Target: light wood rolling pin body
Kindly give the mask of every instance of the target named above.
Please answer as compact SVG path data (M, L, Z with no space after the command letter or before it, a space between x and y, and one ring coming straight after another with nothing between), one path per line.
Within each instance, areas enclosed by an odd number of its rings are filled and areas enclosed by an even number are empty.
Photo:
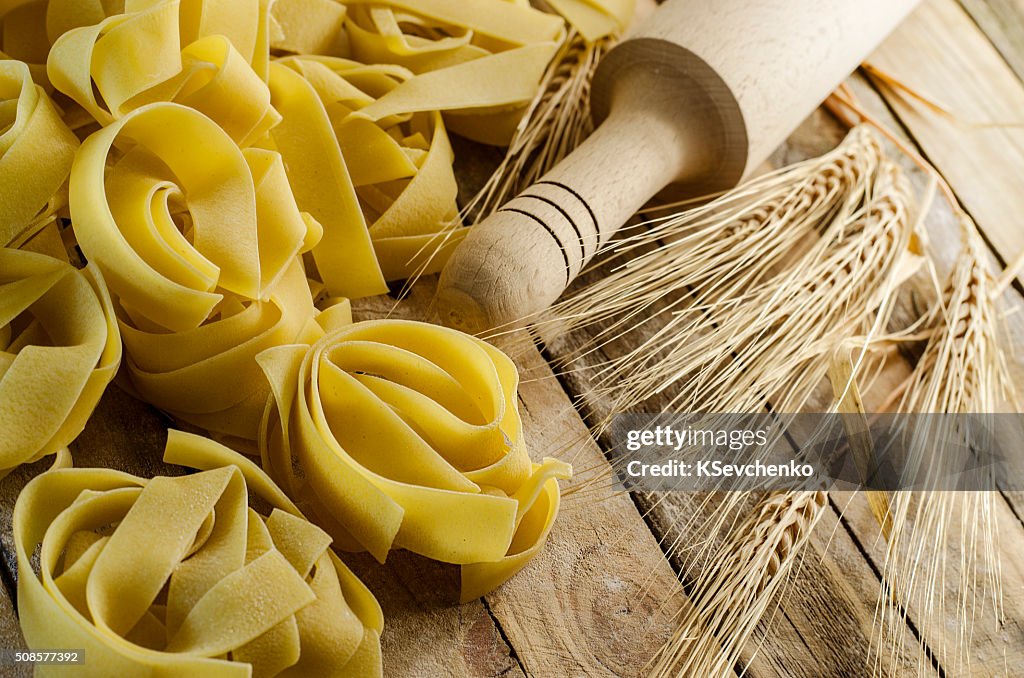
M442 271L437 299L441 322L472 332L516 321L550 305L612 234L658 192L672 183L674 193L690 197L730 188L760 163L806 118L917 4L917 0L668 0L602 60L594 79L592 99L595 121L601 123L594 134L543 178L472 229Z

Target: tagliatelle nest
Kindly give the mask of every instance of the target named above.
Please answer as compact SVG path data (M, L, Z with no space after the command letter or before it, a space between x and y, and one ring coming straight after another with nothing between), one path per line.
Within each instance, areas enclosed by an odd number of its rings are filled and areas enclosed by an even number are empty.
M86 654L77 675L101 677L149 672L217 676L381 675L380 639L382 612L371 594L329 548L330 537L307 521L260 470L228 449L196 436L171 430L166 455L169 460L212 469L192 475L145 479L108 469L60 469L32 479L20 495L12 518L19 569L19 605L25 638L31 647L76 647ZM260 515L249 505L249 490L274 507L269 515ZM39 548L38 575L31 556Z

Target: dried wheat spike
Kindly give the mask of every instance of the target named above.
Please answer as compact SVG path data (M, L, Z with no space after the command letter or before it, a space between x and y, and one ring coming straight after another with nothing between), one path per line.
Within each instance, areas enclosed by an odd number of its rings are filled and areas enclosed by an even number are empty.
M677 632L653 660L651 675L656 677L683 676L718 676L730 674L740 658L740 654L762 618L777 602L777 594L787 583L805 545L827 502L826 493L813 491L769 494L753 514L734 531L718 550L711 568L705 569L693 585L692 605L683 612Z
M998 543L997 504L1000 500L993 484L992 491L956 492L928 491L898 493L893 499L893 532L887 546L878 616L880 622L875 642L894 653L902 651L903 636L895 630L902 627L911 609L923 637L933 638L931 649L950 676L971 674L971 641L973 621L984 613L1002 619L1002 594ZM961 211L962 249L928 319L932 334L919 361L906 383L898 411L910 413L958 413L979 415L1021 410L1005 351L996 283L984 260L984 246L973 222ZM915 441L909 452L924 474L936 477L955 472L941 452L963 434L950 425L946 430L935 430ZM920 672L933 671L932 661L922 646L917 653ZM945 620L956 618L956 627L950 632Z
M812 202L811 216L778 207L761 209L764 215L786 215L760 224L761 230L750 229L752 208L715 226L715 232L736 235L727 248L715 250L712 237L680 247L669 243L594 284L558 308L559 313L575 308L560 319L571 326L589 323L586 318L607 318L609 305L623 316L595 339L595 346L627 334L636 343L630 351L601 365L593 395L610 398L612 415L635 409L651 397L672 389L665 410L715 412L756 412L770 402L775 412L799 412L816 386L824 380L836 345L853 337L869 337L885 327L902 258L910 250L912 198L905 178L894 164L882 161L856 176L856 183L841 188L828 186L836 171L831 161L817 170L816 177L802 176L789 204L797 204L824 179L829 199ZM660 326L647 336L630 335L655 316ZM635 307L619 307L626 297ZM671 299L655 312L655 302Z
M616 42L616 37L607 37L592 43L585 41L574 28L570 30L542 78L538 91L519 124L503 160L477 194L462 210L462 218L474 221L481 220L538 179L579 145L593 130L590 108L590 90L592 77L601 58Z

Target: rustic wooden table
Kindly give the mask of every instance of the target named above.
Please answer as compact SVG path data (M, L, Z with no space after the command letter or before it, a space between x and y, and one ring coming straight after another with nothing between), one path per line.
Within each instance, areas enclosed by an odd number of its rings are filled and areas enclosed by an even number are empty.
M345 556L383 604L387 625L383 641L387 676L637 676L673 630L673 615L687 604L688 574L678 574L677 545L687 543L687 520L710 510L684 495L661 497L615 494L606 482L594 482L583 491L569 492L545 550L526 570L492 594L463 606L454 604L455 570L398 552L382 568L363 556ZM848 83L871 112L892 127L944 174L967 210L976 218L999 268L1024 253L1024 0L927 0L869 60L873 64L944 103L954 117L938 115L855 74ZM862 497L834 494L793 584L744 655L748 676L850 677L870 674L875 666L885 675L917 675L918 646L927 648L927 670L952 677L955 660L911 608L902 627L905 650L872 657L871 650L883 552L878 529ZM571 457L578 473L569 490L609 472L604 452L587 434L587 422L607 412L607 403L591 396L586 370L556 377L551 366L574 349L572 338L541 337L503 345L517 359L524 378L519 399L533 456ZM1002 623L988 615L975 621L970 676L1024 676L1024 493L1004 493L998 504L1005 613ZM72 447L76 466L103 465L143 475L183 472L159 463L166 428L173 422L112 386L86 429ZM0 648L24 646L16 618L16 572L10 533L11 510L21 486L50 463L46 461L15 472L0 483ZM774 155L772 164L785 164L827 151L843 136L842 127L820 109ZM932 246L950 262L960 242L949 209L937 203L927 222ZM1005 295L1008 322L1018 349L1024 337L1024 291L1018 279ZM458 144L458 169L467 186L487 168L492 156ZM427 279L395 311L405 317L421 317L432 292ZM394 301L385 297L358 303L359 318L379 317L391 311ZM922 174L906 162L918 188L924 185ZM963 545L947 544L952 554Z

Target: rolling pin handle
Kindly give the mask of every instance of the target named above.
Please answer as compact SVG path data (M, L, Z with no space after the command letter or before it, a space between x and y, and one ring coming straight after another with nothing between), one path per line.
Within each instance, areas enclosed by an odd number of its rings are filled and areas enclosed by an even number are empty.
M619 227L666 184L699 170L707 160L692 137L701 130L680 127L675 110L682 102L674 99L662 114L652 113L651 91L658 91L660 76L643 72L640 77L623 79L608 117L581 146L538 181L473 228L446 265L439 284L437 303L442 323L467 331L477 331L527 317L551 304Z

